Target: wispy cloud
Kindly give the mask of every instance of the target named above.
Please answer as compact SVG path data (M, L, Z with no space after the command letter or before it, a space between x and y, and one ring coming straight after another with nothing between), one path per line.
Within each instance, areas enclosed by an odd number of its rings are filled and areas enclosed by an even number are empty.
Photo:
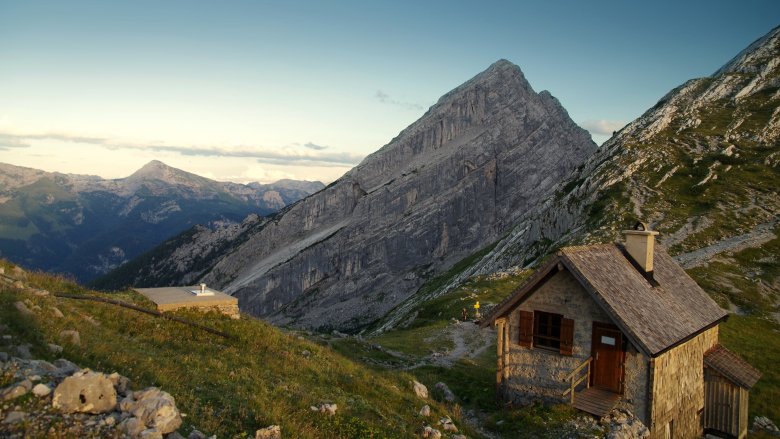
M235 147L221 146L208 147L204 146L151 144L140 144L118 141L110 139L62 134L16 134L0 132L0 149L15 147L23 147L30 146L30 142L38 140L51 140L96 145L111 150L125 149L174 153L186 156L213 157L227 157L253 159L258 162L282 165L309 166L336 166L340 167L353 166L362 161L363 155L344 152L332 151L323 151L329 147L315 144L311 142L303 144L298 143L274 149L254 146L239 146Z
M311 149L320 151L328 148L328 146L326 146L315 144L311 142L309 142L302 145L305 147Z
M400 101L392 98L388 94L381 90L377 90L374 96L379 102L391 105L398 106L410 110L424 110L425 108L423 105L416 103Z
M15 136L2 133L0 133L0 150L9 150L13 148L26 148L30 146L30 144L22 139Z
M583 128L590 132L591 134L602 135L612 135L613 131L618 131L626 125L625 122L600 119L601 120L586 120L579 124Z

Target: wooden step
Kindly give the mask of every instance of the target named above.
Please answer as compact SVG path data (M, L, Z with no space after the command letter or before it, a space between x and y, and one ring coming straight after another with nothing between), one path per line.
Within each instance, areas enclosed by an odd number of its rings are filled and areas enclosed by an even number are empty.
M610 391L594 387L590 387L576 393L575 396L573 406L577 409L596 416L600 418L608 414L613 409L614 409L620 400L620 395Z

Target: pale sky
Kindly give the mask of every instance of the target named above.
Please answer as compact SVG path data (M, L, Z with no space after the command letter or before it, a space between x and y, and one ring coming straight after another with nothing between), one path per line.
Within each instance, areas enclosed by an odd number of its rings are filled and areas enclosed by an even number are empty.
M240 182L269 182L282 178L333 181L422 115L442 95L502 58L519 65L536 91L548 90L562 102L574 121L590 131L598 144L610 133L640 115L671 89L692 78L709 75L757 38L780 24L780 1L717 2L521 1L232 1L0 1L0 162L46 170L122 178L154 159L209 178Z

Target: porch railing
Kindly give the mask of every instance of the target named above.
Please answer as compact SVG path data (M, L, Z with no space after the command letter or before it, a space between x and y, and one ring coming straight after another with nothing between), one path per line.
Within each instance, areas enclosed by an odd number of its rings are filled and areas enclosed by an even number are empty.
M589 357L569 374L568 374L564 380L569 382L569 388L561 395L564 396L570 395L570 403L574 405L575 388L584 381L586 382L586 388L589 388L590 383L591 365L593 358ZM583 376L582 372L584 368L586 371Z

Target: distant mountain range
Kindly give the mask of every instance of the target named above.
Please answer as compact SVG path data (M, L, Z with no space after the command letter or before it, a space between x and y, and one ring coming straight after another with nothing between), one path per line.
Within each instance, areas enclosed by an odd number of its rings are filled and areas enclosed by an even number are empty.
M71 275L81 281L88 281L147 251L166 239L199 223L216 228L240 222L250 214L265 215L272 213L324 187L320 182L284 180L268 185L253 183L247 185L210 180L166 165L158 161L152 161L127 178L108 180L93 176L53 173L0 163L0 255L28 267Z

